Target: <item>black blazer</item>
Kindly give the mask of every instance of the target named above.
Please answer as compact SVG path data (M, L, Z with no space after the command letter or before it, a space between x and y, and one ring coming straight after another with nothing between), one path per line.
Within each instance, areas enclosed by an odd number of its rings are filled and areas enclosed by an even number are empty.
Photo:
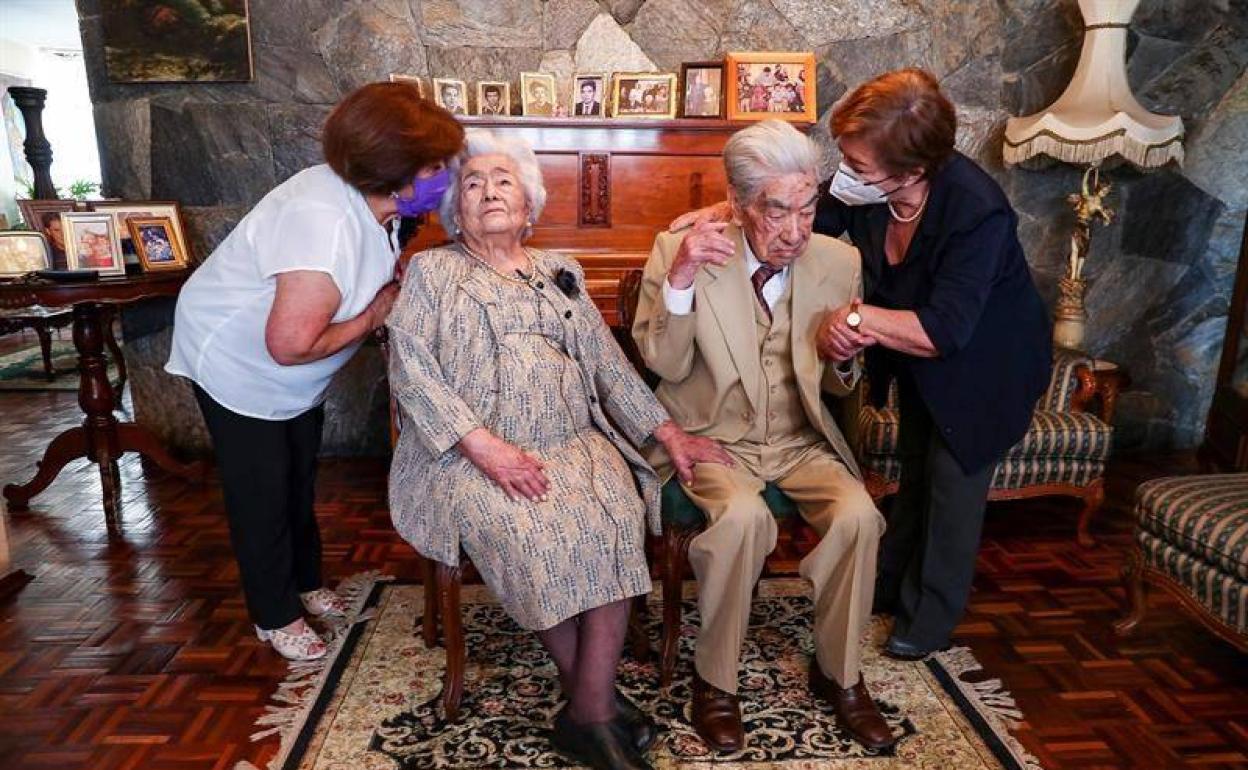
M932 178L927 207L906 257L906 264L917 259L923 268L908 309L914 310L940 356L924 358L869 348L867 358L873 396L883 400L892 375L912 377L923 400L955 457L969 474L999 460L1026 432L1037 400L1047 388L1052 361L1051 329L1047 309L1036 290L1017 235L1017 216L997 183L971 160L957 152ZM823 189L813 229L834 237L846 232L862 254L865 302L870 305L885 268L884 240L890 215L885 204L847 207Z

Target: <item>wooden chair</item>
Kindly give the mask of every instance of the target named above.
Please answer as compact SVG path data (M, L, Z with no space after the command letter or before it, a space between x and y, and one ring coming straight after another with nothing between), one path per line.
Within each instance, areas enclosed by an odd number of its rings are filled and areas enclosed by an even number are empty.
M669 686L673 678L677 661L681 625L682 589L691 541L705 530L707 520L701 511L689 498L674 477L663 486L661 502L662 533L658 539L657 556L663 603L663 618L660 645L660 686ZM653 388L659 379L647 369L629 333L633 323L639 298L642 275L642 270L630 270L620 280L619 311L621 332L617 337L629 358ZM795 503L774 484L767 483L762 496L773 516L791 529L795 540L812 537L814 532L800 515Z
M445 718L449 722L458 721L464 692L467 657L462 621L461 592L465 572L473 569L469 557L461 550L458 565L452 566L416 553L424 596L424 611L419 619L422 641L430 650L441 642L446 655L441 702ZM645 631L646 607L645 596L639 596L634 602L629 623L629 636L634 659L644 660L648 657L649 649ZM391 447L396 446L402 423L400 411L392 395L389 402ZM389 349L384 333L379 333L384 358L388 361Z

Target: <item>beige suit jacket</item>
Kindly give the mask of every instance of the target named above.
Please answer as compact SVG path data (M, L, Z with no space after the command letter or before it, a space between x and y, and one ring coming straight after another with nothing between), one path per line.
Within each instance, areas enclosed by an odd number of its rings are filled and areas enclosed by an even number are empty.
M746 268L743 233L731 224L724 233L736 242L736 255L724 266L706 265L696 274L694 311L686 315L672 315L664 305L663 284L687 231L659 233L646 265L632 335L648 367L663 379L656 392L673 419L685 430L729 445L741 440L750 432L759 404L761 373L754 305L757 301ZM821 390L842 398L851 393L861 371L856 360L848 377L843 377L816 353L816 333L825 314L850 302L861 290L861 262L858 250L833 238L814 234L805 252L795 260L790 271L793 363L799 385L801 403L812 426L826 438L833 450L856 477L862 478L849 444L821 399ZM670 463L660 447L648 457L665 479L670 476Z

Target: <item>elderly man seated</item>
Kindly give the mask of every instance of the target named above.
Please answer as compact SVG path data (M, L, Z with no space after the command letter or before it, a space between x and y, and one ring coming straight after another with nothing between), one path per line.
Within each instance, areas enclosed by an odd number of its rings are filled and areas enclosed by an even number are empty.
M877 547L885 523L864 488L850 448L821 400L821 390L840 397L850 392L860 374L856 360L837 360L831 346L822 343L825 315L860 296L860 258L853 247L811 232L817 197L817 150L811 141L788 124L771 119L739 131L723 150L733 223L703 222L686 231L659 234L646 267L633 335L649 368L663 378L656 393L675 421L688 432L720 442L736 464L697 463L684 490L706 515L709 526L691 542L689 557L698 581L702 623L696 646L692 712L694 726L707 744L718 751L739 751L745 740L737 695L739 658L749 620L752 589L777 538L777 526L760 493L769 481L786 493L822 539L800 565L801 575L813 583L815 660L810 667L811 690L832 704L841 723L864 745L880 749L896 741L859 675L860 637L871 611ZM648 458L666 480L675 471L687 477L657 446Z

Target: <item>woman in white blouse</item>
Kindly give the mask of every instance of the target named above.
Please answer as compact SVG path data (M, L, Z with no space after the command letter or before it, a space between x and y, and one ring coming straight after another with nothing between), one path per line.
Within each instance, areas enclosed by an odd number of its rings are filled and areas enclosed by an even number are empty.
M322 585L320 537L313 510L313 488L324 417L323 400L330 381L370 333L382 326L396 297L397 219L435 209L449 181L444 163L463 146L463 129L448 112L421 98L415 86L401 83L374 83L349 94L330 115L322 132L326 163L306 169L275 188L255 206L186 283L178 300L168 372L190 378L214 444L231 536L250 615L260 638L290 660L323 657L326 646L303 616L346 612L344 600Z

